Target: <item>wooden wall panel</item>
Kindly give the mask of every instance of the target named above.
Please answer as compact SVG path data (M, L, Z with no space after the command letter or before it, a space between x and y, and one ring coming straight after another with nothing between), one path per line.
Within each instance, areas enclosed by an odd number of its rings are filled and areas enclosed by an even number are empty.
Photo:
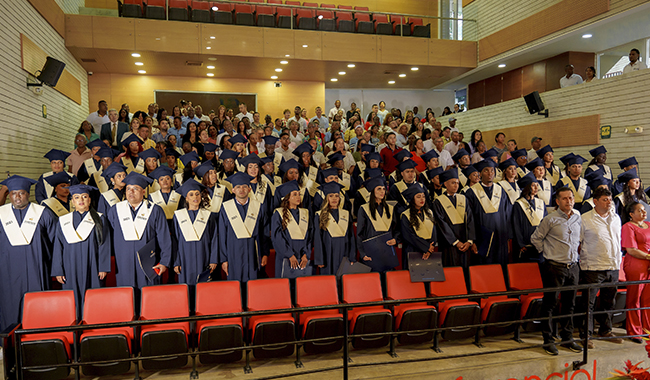
M590 66L595 66L595 53L583 52L575 52L571 51L573 52L569 52L569 63L574 65L574 72L579 75L585 80L586 77L585 69Z
M34 75L36 72L41 70L46 61L48 54L44 51L24 34L20 34L21 39L22 67L24 70ZM82 101L81 94L81 86L80 81L73 76L70 72L64 69L55 88L54 89L70 99L81 105Z
M476 68L478 63L477 59L478 51L478 47L476 42L472 41L460 41L460 64L459 66L463 67Z
M485 105L487 106L493 104L500 103L502 100L502 79L501 75L485 79Z
M64 13L57 3L53 0L28 0L29 2L36 10L55 30L61 37L65 37L65 17ZM14 8L13 12L17 11Z
M201 45L198 47L196 52L203 54L212 54L242 56L254 57L261 56L264 50L264 37L262 28L254 28L246 26L230 25L206 24L195 24L200 26L200 38ZM183 22L177 22L180 28L188 24ZM211 46L211 50L206 48ZM210 37L216 37L212 40Z
M156 20L137 20L135 23L135 50L142 50L174 51L184 53L197 54L200 50L200 33L199 24L176 21L166 21L164 28L161 28L160 22ZM226 36L224 40L229 40Z
M287 58L295 57L294 33L290 30L269 28L263 28L263 53L264 57L277 58ZM289 54L289 57L285 56Z
M429 43L429 65L436 66L450 66L457 67L461 65L461 46L460 41L431 39ZM413 54L407 55L401 54L405 57Z
M128 18L105 17L97 16L92 16L92 22L93 44L95 48L118 49L135 50L135 20L138 19ZM110 33L110 38L107 38L107 33Z
M522 95L528 94L534 91L544 92L546 88L546 63L547 62L543 61L522 67Z
M118 10L117 1L111 0L85 0L85 7L88 8L92 8L111 9Z
M393 36L378 36L379 55L380 63L399 64L427 65L429 60L428 57L429 42L425 39L415 38L408 38ZM458 51L458 56L460 60L460 51ZM404 52L408 52L406 55Z
M65 27L66 25L65 42L66 46L82 47L87 48L93 48L93 33L88 31L92 31L92 17L81 16L77 15L66 15L66 20Z
M295 58L302 59L320 60L323 59L322 52L322 43L321 32L300 30L294 30L294 42ZM307 47L303 47L303 45L307 45Z
M357 35L353 39L343 33L327 32L322 33L323 51L323 60L348 60L351 62L359 62L374 63L378 62L378 37L374 35Z
M569 53L568 52L552 57L546 60L546 80L545 91L549 91L555 89L559 89L560 85L559 81L562 76L565 75L564 69L565 65L569 63Z
M564 0L527 18L479 40L479 60L485 60L509 50L591 18L609 11L609 0Z
M474 109L485 106L485 81L478 81L480 82L473 83L468 86L468 109Z
M518 98L522 96L522 69L520 68L504 73L502 76L502 101L506 101Z
M529 150L530 140L532 136L542 136L545 144L549 144L554 148L577 146L576 141L581 145L595 145L600 143L600 114L592 115L573 118L551 121L528 125L487 131L482 131L484 141L494 141L495 133L502 132L506 134L507 139L515 139L522 146L526 146Z

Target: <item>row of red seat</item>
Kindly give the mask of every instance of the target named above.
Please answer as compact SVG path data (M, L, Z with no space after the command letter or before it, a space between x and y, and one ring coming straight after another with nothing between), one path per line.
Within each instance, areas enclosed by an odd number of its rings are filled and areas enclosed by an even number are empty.
M244 0L252 4L238 4L193 0L168 0L168 20L206 22L266 27L295 28L300 29L363 33L368 34L400 35L430 38L430 24L424 25L422 18L398 16L353 12L353 11L369 11L368 7L338 5L338 9L334 4L321 4L319 10L298 8L280 7L282 0L268 0L266 4L263 0ZM125 0L121 7L121 14L125 17L144 17L154 19L166 19L165 8L165 0ZM318 7L317 3L286 0L284 5Z

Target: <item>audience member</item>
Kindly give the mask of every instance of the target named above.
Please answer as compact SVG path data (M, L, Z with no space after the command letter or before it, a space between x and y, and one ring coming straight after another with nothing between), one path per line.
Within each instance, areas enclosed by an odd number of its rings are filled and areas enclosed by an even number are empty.
M98 110L94 112L89 115L86 120L87 120L92 124L95 134L100 135L102 125L107 123L110 121L107 113L108 107L106 100L100 100L98 103Z
M623 69L623 75L631 72L636 71L642 70L647 68L646 64L640 61L640 53L638 49L632 48L629 54L629 63Z
M565 66L565 75L560 80L560 84L561 88L575 85L583 83L583 78L579 75L574 73L574 66L570 64Z

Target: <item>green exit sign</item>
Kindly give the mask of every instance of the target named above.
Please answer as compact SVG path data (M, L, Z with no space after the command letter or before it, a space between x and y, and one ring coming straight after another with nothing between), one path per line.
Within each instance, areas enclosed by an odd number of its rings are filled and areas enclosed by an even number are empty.
M605 125L600 127L600 138L603 139L607 139L611 138L611 126L609 125Z

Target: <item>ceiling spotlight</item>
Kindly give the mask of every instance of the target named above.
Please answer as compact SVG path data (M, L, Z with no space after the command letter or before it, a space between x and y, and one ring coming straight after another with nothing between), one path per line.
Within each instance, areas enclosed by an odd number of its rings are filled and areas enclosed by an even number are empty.
M399 74L399 77L402 78L406 77L406 74Z
M420 69L417 67L413 67L412 66L411 71L417 71Z
M393 80L389 81L388 80L388 84L393 84L397 83Z
M215 69L215 66L211 65L207 66L207 69Z
M290 57L290 54L286 54L285 57Z
M205 50L209 50L212 48L209 46L205 48L207 49Z
M309 46L305 44L306 45L302 45L303 48L307 48Z
M214 73L207 73L206 75L210 77L213 77L214 75Z
M345 71L341 71L337 73L340 75L344 75L347 73Z
M582 38L587 39L592 37L592 34L586 34L582 35Z
M337 82L339 80L336 78L331 78L332 83L333 82Z
M207 59L211 61L216 61L217 59L218 58L210 57Z
M218 7L216 6L214 6L210 9L212 9L212 11L218 11Z
M355 66L355 64L348 64L347 67L350 68L354 68Z
M271 76L271 79L275 80L278 79L278 76Z
M275 72L281 72L284 71L280 68L277 68L276 67Z
M506 64L499 64L498 66L499 68L503 68L506 67Z
M217 38L214 36L210 36L210 39L214 39L213 40Z
M138 66L142 66L145 65L141 62L135 62L135 65Z
M146 74L146 71L144 70L138 70L138 73L142 74Z
M132 53L131 56L133 57L137 57L135 58L140 57L142 56L138 53Z
M288 64L288 61L284 60L279 62L284 65Z

